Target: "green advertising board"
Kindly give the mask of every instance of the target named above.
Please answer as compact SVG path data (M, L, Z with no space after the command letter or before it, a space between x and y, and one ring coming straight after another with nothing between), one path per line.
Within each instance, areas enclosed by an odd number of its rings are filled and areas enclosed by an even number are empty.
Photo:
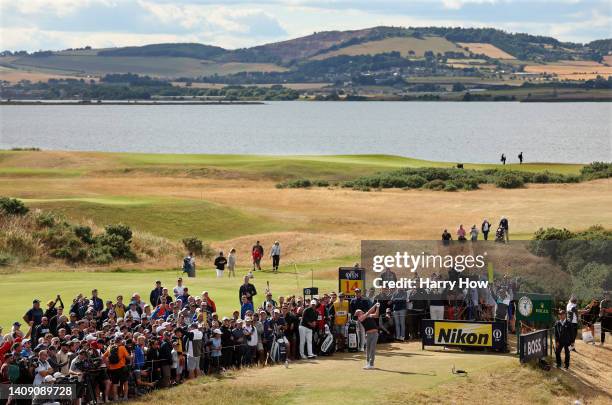
M553 318L553 313L552 308L553 304L551 295L547 294L525 293L518 293L516 301L517 305L516 318L517 321L535 322L550 325Z

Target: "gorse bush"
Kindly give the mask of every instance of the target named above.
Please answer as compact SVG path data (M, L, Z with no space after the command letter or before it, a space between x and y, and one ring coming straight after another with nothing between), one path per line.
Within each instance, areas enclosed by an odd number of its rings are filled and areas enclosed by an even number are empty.
M581 174L583 178L588 180L595 179L604 178L608 178L612 177L612 163L602 162L594 162L581 168Z
M500 188L505 188L510 189L523 187L524 183L524 179L522 176L510 173L502 175L495 180L495 185Z
M186 251L191 252L198 256L206 258L212 258L215 254L214 250L210 246L206 244L201 240L196 237L189 237L191 238L186 238L182 240L183 245Z
M11 215L16 215L21 216L26 214L30 211L20 200L6 197L0 197L0 214Z
M321 187L327 187L331 184L326 180L320 180L298 179L289 180L276 184L276 188L282 189L285 188L300 188Z
M584 168L582 176L558 174L545 171L536 173L511 170L501 168L477 170L471 169L443 168L407 168L365 176L342 183L341 186L355 189L386 188L400 188L405 189L420 188L451 191L462 190L477 190L481 184L493 184L501 188L519 188L528 183L575 183L599 176L603 176L611 170L609 164L603 163L595 163Z
M534 234L534 238L529 245L529 249L536 255L549 258L560 266L563 271L571 275L572 282L571 291L576 294L579 300L589 300L593 298L601 298L603 291L612 289L612 237L612 231L597 225L580 232L573 232L566 229L552 228L540 229Z

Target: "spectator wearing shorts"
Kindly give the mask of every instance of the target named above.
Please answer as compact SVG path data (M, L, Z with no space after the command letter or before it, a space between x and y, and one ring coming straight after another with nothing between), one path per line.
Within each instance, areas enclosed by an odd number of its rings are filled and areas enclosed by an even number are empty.
M128 374L127 363L132 360L125 346L122 338L117 338L114 343L107 350L102 356L108 361L108 368L112 384L112 392L114 400L119 400L118 394L120 386L124 401L128 399Z

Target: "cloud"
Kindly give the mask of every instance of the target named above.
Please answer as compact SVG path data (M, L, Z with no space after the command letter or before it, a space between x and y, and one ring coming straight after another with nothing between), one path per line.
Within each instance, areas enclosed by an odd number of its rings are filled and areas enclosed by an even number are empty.
M497 0L442 0L442 4L443 4L445 8L452 9L461 9L464 5L469 4L483 4L487 3L489 4L493 4L497 2Z
M610 36L610 0L262 0L258 1L248 0L0 0L1 33L0 48L37 50L103 44L117 46L140 43L166 41L181 42L194 41L231 48L242 47L283 40L311 33L315 31L357 29L378 25L415 26L433 25L438 26L495 27L513 31L558 36L563 40L586 41Z

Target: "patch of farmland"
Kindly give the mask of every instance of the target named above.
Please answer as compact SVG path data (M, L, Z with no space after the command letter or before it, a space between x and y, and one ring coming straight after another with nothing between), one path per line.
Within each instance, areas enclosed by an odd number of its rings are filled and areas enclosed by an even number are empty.
M11 65L20 68L38 69L45 70L50 69L71 74L75 73L101 75L111 73L132 73L162 77L191 77L218 74L230 74L245 71L281 71L286 69L276 65L264 63L215 63L191 58L175 57L106 57L84 54L57 54L45 57L34 57L28 56L15 59Z
M468 43L460 42L457 44L464 48L468 48L469 51L475 54L483 54L489 57L497 59L516 59L515 57L491 44L483 43Z
M353 45L333 51L311 57L314 60L321 60L340 55L348 55L352 56L361 55L373 55L388 52L398 51L404 57L410 56L419 57L423 57L425 52L430 51L443 54L448 51L455 52L462 52L463 50L458 46L442 37L427 36L422 39L411 37L395 37Z
M524 70L525 72L532 73L548 74L555 75L561 79L586 80L593 79L599 76L607 77L612 75L612 67L608 66L592 61L560 61L556 63L527 65Z

